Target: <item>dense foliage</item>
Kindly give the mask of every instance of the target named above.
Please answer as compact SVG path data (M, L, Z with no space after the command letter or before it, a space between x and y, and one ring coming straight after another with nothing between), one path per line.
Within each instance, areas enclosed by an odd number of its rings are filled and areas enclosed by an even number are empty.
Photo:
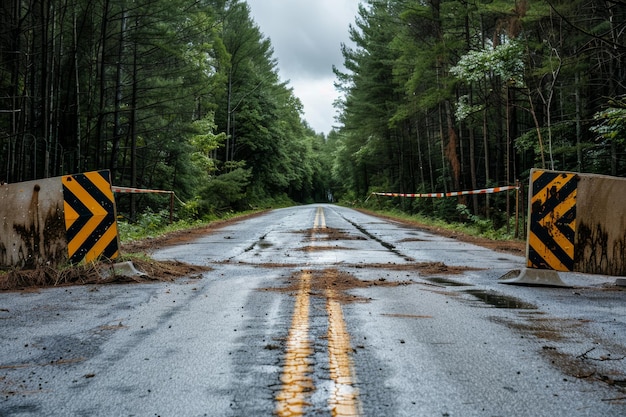
M325 140L302 120L302 106L288 85L280 81L271 44L252 20L247 3L237 0L203 0L191 2L179 0L45 0L6 0L0 6L0 181L14 182L101 169L111 170L114 185L175 191L179 198L189 203L182 212L199 218L220 210L240 209L277 198L307 202L326 194L328 176L319 159L318 150ZM144 195L119 195L119 210L133 218L150 206L156 212L167 206L166 196Z
M271 44L253 20L244 0L4 0L0 5L0 180L11 182L110 168L115 185L172 190L188 204L178 212L192 218L278 201L326 201L331 195L344 201L362 200L373 191L414 192L454 191L525 182L532 167L626 176L626 1L617 0L363 0L350 32L354 47L342 46L344 68L334 70L342 97L337 103L339 128L326 137L313 131L302 119L302 105L287 83L280 80ZM408 211L435 213L444 218L495 219L511 211L508 194L455 199L386 201ZM118 209L133 220L148 208L157 213L168 205L161 195L120 195Z
M350 35L355 47L343 47L346 71L336 70L340 87L346 94L340 105L342 127L335 140L335 175L344 179L343 188L335 195L364 196L373 191L414 192L439 192L475 189L526 182L532 167L626 176L626 135L624 119L626 112L626 4L623 0L369 0L363 2ZM406 209L439 214L444 217L459 217L458 202L469 209L471 214L492 217L511 208L508 198L499 195L466 199L398 201Z

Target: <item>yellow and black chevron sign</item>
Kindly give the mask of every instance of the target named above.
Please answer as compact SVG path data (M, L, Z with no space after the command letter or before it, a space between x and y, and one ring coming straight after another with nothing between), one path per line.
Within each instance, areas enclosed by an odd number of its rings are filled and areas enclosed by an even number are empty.
M113 259L119 255L119 243L115 209L115 202L111 187L110 173L109 170L62 176L66 232L68 247L69 262L77 263L83 260L88 262L101 257Z
M531 209L528 242L528 267L561 271L572 271L574 267L574 246L576 226L576 202L578 178L576 174L550 171L531 170Z

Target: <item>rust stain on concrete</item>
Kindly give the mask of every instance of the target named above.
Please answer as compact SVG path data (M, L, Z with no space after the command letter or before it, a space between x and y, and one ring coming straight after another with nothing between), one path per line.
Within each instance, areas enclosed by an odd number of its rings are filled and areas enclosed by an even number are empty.
M3 184L0 189L0 218L2 222L0 228L0 266L28 269L46 265L53 266L63 263L67 260L67 250L63 206L63 196L61 183L58 178L51 178L14 184Z
M626 179L596 175L582 175L578 184L577 221L577 228L575 242L575 270L579 272L619 276L626 276L626 209Z

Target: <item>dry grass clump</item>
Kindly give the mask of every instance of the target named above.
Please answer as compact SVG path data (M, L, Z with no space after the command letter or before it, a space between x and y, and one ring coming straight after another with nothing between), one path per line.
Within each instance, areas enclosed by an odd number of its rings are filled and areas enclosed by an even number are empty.
M136 269L143 273L143 275L129 276L112 274L111 262L98 262L76 265L64 268L55 268L47 266L42 266L35 269L25 270L10 270L0 275L0 291L11 291L35 288L74 285L143 282L152 281L172 281L180 277L197 275L204 271L210 270L209 267L185 264L177 261L157 261L147 258L137 258L131 260Z

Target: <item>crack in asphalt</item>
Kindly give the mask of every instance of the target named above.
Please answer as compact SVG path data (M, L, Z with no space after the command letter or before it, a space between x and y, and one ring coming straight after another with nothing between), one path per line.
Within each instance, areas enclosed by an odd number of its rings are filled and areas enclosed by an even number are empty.
M394 245L381 239L368 231L362 226L355 222L347 218L340 213L335 211L335 213L349 223L363 234L369 238L379 243L386 249L398 256L402 258L406 261L411 262L415 261L415 259L409 256L404 254L397 249Z

